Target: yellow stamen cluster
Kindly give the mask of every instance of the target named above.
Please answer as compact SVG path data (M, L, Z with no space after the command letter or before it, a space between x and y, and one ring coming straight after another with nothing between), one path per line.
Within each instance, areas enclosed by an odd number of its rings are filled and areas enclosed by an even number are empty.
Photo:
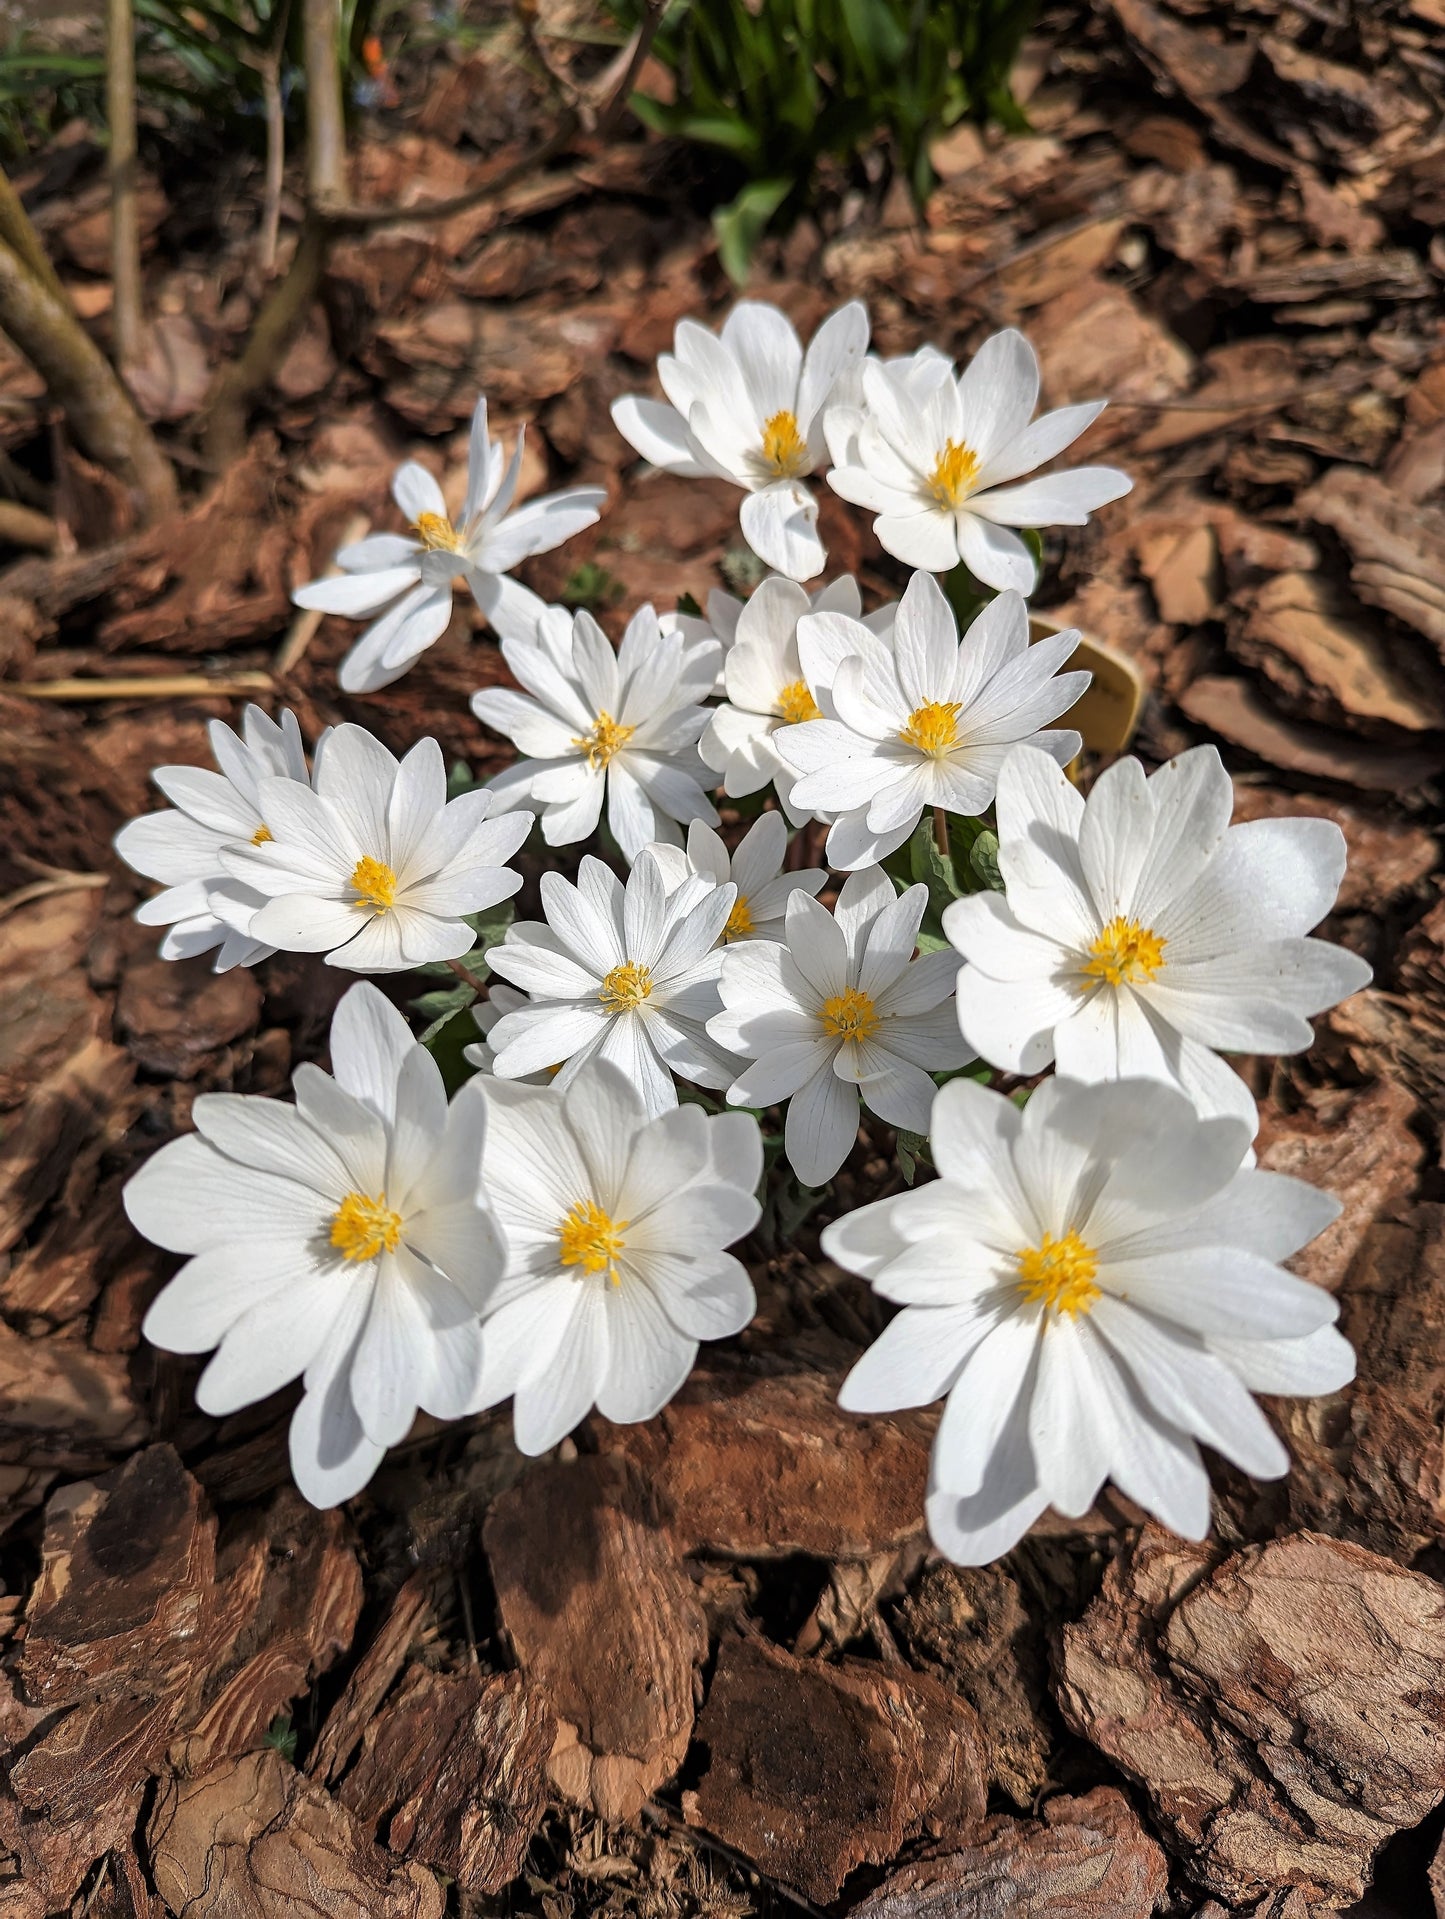
M980 466L979 458L967 445L950 439L939 455L929 479L929 489L934 500L942 507L956 508L965 500L973 489Z
M960 702L928 702L913 710L905 727L900 730L899 737L903 742L932 757L942 757L958 745L958 719L961 709Z
M416 521L414 529L423 548L428 551L459 552L461 545L461 536L445 515L432 512L423 512Z
M765 420L763 432L763 460L771 472L781 478L793 478L807 470L809 458L807 445L801 434L795 413L783 409Z
M818 719L823 716L806 683L800 678L784 686L779 692L775 702L777 711L786 724L799 724Z
M347 1194L334 1216L330 1231L330 1244L348 1260L358 1262L374 1259L383 1251L395 1252L403 1224L400 1214L387 1206L384 1191L373 1198L354 1191Z
M250 843L256 846L273 841L274 836L266 824L261 824L255 831L251 837Z
M620 1286L622 1278L615 1263L625 1244L623 1236L630 1223L626 1220L614 1220L591 1199L575 1202L558 1227L561 1265L580 1266L587 1275L605 1272L612 1286Z
M572 737L571 744L583 749L589 764L594 771L604 771L614 756L634 734L635 727L621 723L604 710L599 712L592 728L586 734Z
M360 900L383 912L394 906L397 886L397 874L385 862L364 856L356 864L351 877L351 886Z
M873 998L859 988L849 987L824 1002L821 1015L826 1035L849 1041L866 1041L878 1030L881 1020Z
M745 939L751 936L754 931L754 923L748 899L740 894L737 898L724 928L724 940L729 941Z
M1075 1316L1088 1313L1102 1295L1095 1281L1098 1255L1073 1229L1057 1239L1046 1233L1038 1246L1021 1249L1015 1256L1018 1272L1017 1290L1028 1304L1040 1304L1048 1311Z
M618 1013L634 1009L651 995L653 984L648 966L630 962L612 968L602 981L598 996L603 1007L609 1012Z
M1089 948L1090 957L1082 969L1086 977L1101 980L1114 987L1127 983L1135 984L1150 980L1163 964L1164 939L1135 920L1117 916L1105 927Z

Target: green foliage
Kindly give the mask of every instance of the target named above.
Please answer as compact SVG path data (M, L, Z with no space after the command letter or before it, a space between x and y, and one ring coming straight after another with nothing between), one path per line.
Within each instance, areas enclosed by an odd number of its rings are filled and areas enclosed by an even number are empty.
M473 985L457 976L449 962L435 962L415 968L416 974L441 979L448 983L425 992L409 1002L411 1012L426 1023L417 1037L437 1061L449 1094L453 1093L475 1070L463 1057L463 1048L480 1037L471 1009L481 996ZM488 949L500 943L515 916L513 904L508 901L487 913L464 916L474 933L474 947L458 962L477 982L485 982L490 970L485 957ZM454 766L452 780L466 769Z
M289 1762L294 1762L297 1745L297 1734L289 1714L283 1713L274 1718L263 1738L263 1745L275 1749Z
M578 566L563 585L560 595L561 602L569 607L580 608L596 613L607 610L621 600L625 592L624 584L603 565L589 559Z
M848 160L883 134L891 143L895 161L921 203L934 183L927 149L934 136L966 117L993 118L1014 129L1027 125L1007 86L1009 70L1035 12L1036 0L763 0L673 0L655 41L655 54L676 76L675 99L669 103L635 95L633 108L654 129L720 150L731 158L747 182L715 218L721 260L735 280L743 279L755 243L772 222L794 216L808 202L818 162L827 155ZM641 0L616 0L622 25L635 28L643 11Z

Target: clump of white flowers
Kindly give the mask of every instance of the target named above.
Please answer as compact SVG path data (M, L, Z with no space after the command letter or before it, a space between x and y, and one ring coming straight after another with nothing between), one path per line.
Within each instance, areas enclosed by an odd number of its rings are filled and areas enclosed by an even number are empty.
M1107 466L1039 475L1098 415L1095 401L1035 416L1040 368L1019 332L988 338L961 376L938 350L869 360L869 318L856 301L829 316L806 347L777 308L741 302L717 333L685 320L657 370L667 401L621 398L613 418L636 451L672 476L719 475L742 489L742 535L772 572L749 596L634 610L616 647L592 614L545 606L511 571L597 519L603 491L578 487L514 507L522 438L507 462L477 404L465 503L455 523L428 469L408 461L393 490L412 532L374 535L336 556L342 573L300 589L300 604L372 620L340 671L349 694L385 687L443 633L461 580L489 618L511 681L476 692L471 712L513 754L479 786L428 737L398 759L363 726L335 726L306 753L293 715L210 728L217 769L159 768L168 808L126 825L116 849L164 890L138 909L173 959L214 951L218 970L297 950L359 972L454 974L412 1005L423 1038L373 985L353 986L332 1024L331 1074L300 1065L294 1102L203 1094L192 1134L163 1146L126 1187L132 1221L185 1261L145 1320L156 1344L211 1357L197 1393L219 1415L301 1381L290 1434L296 1483L320 1506L355 1495L419 1412L454 1419L510 1401L517 1446L544 1452L586 1419L648 1420L679 1390L703 1341L737 1334L756 1312L744 1243L766 1209L771 1228L840 1175L878 1192L873 1157L897 1151L887 1195L825 1224L823 1251L901 1309L848 1375L841 1404L863 1417L943 1401L925 1513L937 1547L966 1564L1005 1553L1045 1509L1080 1518L1107 1481L1190 1538L1209 1525L1204 1445L1261 1478L1289 1463L1253 1393L1334 1391L1353 1373L1331 1298L1281 1265L1334 1217L1330 1197L1252 1166L1256 1103L1223 1055L1304 1049L1312 1018L1367 982L1365 964L1310 933L1331 911L1345 864L1340 830L1315 818L1232 825L1232 782L1210 746L1148 773L1124 758L1079 788L1080 635L1030 624L1038 527L1079 524L1131 484ZM826 567L813 479L824 474L913 575L872 611L849 575L805 589ZM474 1073L449 1102L431 1048ZM528 918L496 916L528 880Z

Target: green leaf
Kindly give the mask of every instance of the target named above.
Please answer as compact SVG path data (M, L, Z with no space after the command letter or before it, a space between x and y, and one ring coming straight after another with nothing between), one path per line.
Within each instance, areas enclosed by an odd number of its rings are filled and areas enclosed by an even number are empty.
M448 1022L457 1011L470 1007L480 997L473 987L459 981L455 986L435 990L421 995L410 1002L410 1009L418 1017L427 1022L424 1030L418 1035L419 1043L427 1045L438 1030Z
M702 607L690 592L684 592L678 598L676 604L676 611L681 615L696 618L705 618L704 612Z
M986 890L1005 891L1005 886L999 865L999 844L997 834L990 829L985 829L978 835L970 852L970 866Z
M905 1182L910 1187L914 1186L919 1168L931 1168L932 1164L926 1135L899 1128L896 1134L896 1151L900 1169Z
M477 783L467 763L463 761L458 761L453 764L448 773L446 791L446 797L449 801L471 790Z
M755 181L747 187L726 207L715 211L712 222L717 236L719 259L730 278L740 286L746 279L752 253L771 219L791 191L792 181L787 178Z
M432 1055L441 1071L448 1095L454 1094L477 1070L464 1056L465 1047L478 1041L480 1034L470 1008L477 995L464 988L469 996L465 1004L449 1015L433 1022L420 1037L420 1041Z

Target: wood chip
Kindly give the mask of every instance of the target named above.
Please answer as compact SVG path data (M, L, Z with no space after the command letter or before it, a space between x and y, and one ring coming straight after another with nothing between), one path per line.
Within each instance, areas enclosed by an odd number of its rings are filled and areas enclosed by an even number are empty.
M978 1844L900 1871L855 1909L850 1919L1150 1919L1166 1893L1168 1877L1164 1853L1146 1832L1124 1795L1111 1787L1099 1787L1079 1797L1057 1796L1045 1802L1040 1820L993 1819Z
M1387 723L1412 733L1445 727L1445 702L1432 682L1438 677L1438 665L1432 654L1419 661L1397 658L1379 621L1364 618L1351 599L1323 575L1286 572L1262 586L1232 647L1246 663L1260 665L1278 686L1295 696L1291 707L1304 717L1330 721L1341 717Z
M1299 498L1299 510L1336 531L1351 556L1351 580L1359 597L1390 612L1427 637L1445 658L1445 507L1430 506L1399 498L1379 477L1354 467L1335 467Z
M611 1819L631 1818L683 1762L694 1719L693 1674L707 1653L703 1611L643 1474L621 1457L585 1457L541 1465L495 1503L483 1532L504 1627L524 1673L550 1695L560 1721L550 1774L561 1793Z
M973 1708L934 1679L849 1659L835 1665L798 1659L758 1637L725 1640L698 1729L710 1762L696 1793L683 1795L686 1818L717 1835L767 1873L820 1902L831 1901L856 1866L891 1861L906 1840L923 1832L956 1843L971 1836L983 1816L986 1794L986 1749Z
M1194 1881L1232 1904L1296 1885L1310 1899L1340 1906L1360 1897L1376 1850L1396 1831L1417 1824L1445 1791L1445 1702L1437 1678L1445 1650L1445 1613L1437 1583L1354 1545L1304 1532L1220 1559L1218 1548L1187 1546L1152 1527L1107 1572L1102 1592L1081 1621L1064 1629L1058 1698L1071 1724L1138 1782Z
M1405 793L1432 778L1445 766L1445 748L1435 745L1392 748L1299 722L1270 707L1254 686L1243 680L1206 675L1194 681L1180 696L1179 705L1188 718L1270 764L1308 779L1342 783L1381 793Z

